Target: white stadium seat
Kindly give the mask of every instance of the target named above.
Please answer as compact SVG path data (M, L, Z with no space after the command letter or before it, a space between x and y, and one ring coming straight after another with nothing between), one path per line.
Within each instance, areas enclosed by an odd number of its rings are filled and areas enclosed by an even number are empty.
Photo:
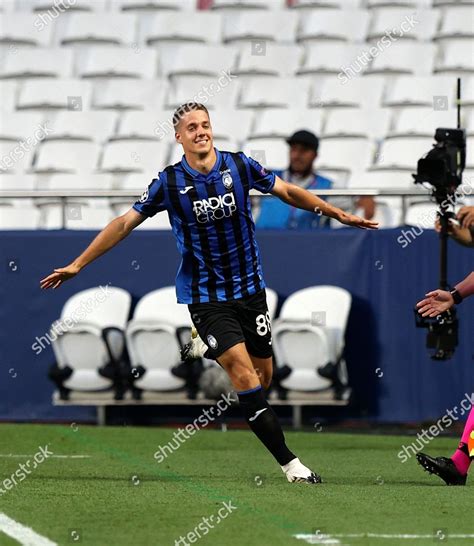
M58 39L59 43L63 45L84 44L90 45L97 44L126 45L134 43L136 39L136 32L137 20L135 15L105 12L89 13L76 13L68 14L67 18L62 22L61 33Z
M306 107L308 100L309 82L300 80L295 78L282 78L270 77L257 77L253 78L242 87L240 93L239 108L299 108Z
M171 130L172 111L164 111L148 110L146 111L127 111L122 114L117 134L110 138L113 140L133 139L174 141L174 131Z
M102 230L114 217L110 207L91 207L81 204L80 205L70 206L70 210L69 215L66 216L66 229L75 230Z
M385 84L384 78L373 76L369 78L354 78L344 83L340 78L331 76L324 80L322 84L312 86L310 98L310 106L320 108L356 107L368 109L373 108L380 104L381 99Z
M128 47L116 47L106 46L104 47L92 47L82 51L78 55L78 60L76 64L76 75L82 78L152 78L156 76L158 64L157 58L158 56L157 51L149 48L141 48L138 50Z
M374 104L374 108L369 109L351 108L345 108L329 109L323 131L323 137L366 137L379 139L384 137L388 130L390 119L390 112L386 109L377 109Z
M15 12L13 13L0 13L0 44L19 46L37 46L47 47L51 45L53 28L53 25L46 25L40 29L42 23L34 13Z
M462 76L462 88L461 105L464 106L470 106L470 107L474 106L474 77L468 77Z
M81 12L94 11L102 11L106 9L107 5L107 0L76 0L67 4L68 8L68 11L77 11ZM29 4L33 3L33 10L36 12L49 12L53 14L55 13L54 7L58 4L57 0L26 0ZM47 22L50 20L46 19L44 20Z
M276 316L276 312L278 304L278 294L272 289L267 286L265 289L266 295L267 305L269 313L270 319L272 321L274 320Z
M396 75L411 74L421 76L426 76L432 74L436 47L433 43L424 43L420 42L410 43L399 41L391 44L388 48L378 50L378 54L374 56L367 73L374 74Z
M319 74L323 75L328 74L342 74L345 69L349 70L360 54L364 51L365 47L360 44L351 44L327 41L319 41L308 45L305 58L297 73L303 75ZM354 73L362 73L368 68L360 63L355 69Z
M404 221L405 225L416 226L425 229L434 229L435 221L437 217L436 213L438 208L435 202L420 202L418 203L414 203L409 206Z
M170 391L183 388L185 384L184 380L173 375L171 369L180 363L180 344L178 340L178 329L185 328L191 330L191 320L187 306L176 303L176 293L174 287L165 287L149 293L142 297L136 306L133 319L129 323L126 330L127 347L129 352L132 369L144 369L145 373L134 382L135 387L143 390L162 391Z
M114 0L112 7L115 9L127 12L135 12L139 13L142 12L149 13L150 11L154 11L158 12L170 10L179 11L187 10L188 11L195 10L196 4L196 0Z
M437 39L454 38L474 38L474 5L469 6L454 6L444 10L439 31L435 34Z
M281 10L273 10L268 12L262 11L256 12L252 10L231 12L224 14L223 35L223 41L229 43L239 41L245 42L252 50L255 56L265 56L265 49L269 44L265 42L280 42L291 43L295 41L296 32L298 21L298 14Z
M328 40L338 40L346 42L360 42L365 40L369 21L369 13L365 10L341 9L312 9L307 16L302 18L297 37L298 42L304 42Z
M271 170L278 169L285 169L288 165L288 146L283 139L271 139L258 138L248 140L243 147L243 152L257 161L263 166Z
M232 10L253 9L268 9L268 10L284 8L286 4L286 0L212 0L212 9L228 9Z
M11 141L26 140L28 137L33 138L35 132L45 120L45 116L41 113L31 112L6 112L0 111L0 140L13 140ZM46 125L46 129L51 128L49 121Z
M6 112L10 112L15 110L16 106L17 90L18 85L17 81L0 81L0 97L1 107L2 111Z
M38 180L35 175L21 174L6 174L1 176L0 177L0 190L31 191L38 188ZM22 201L19 200L20 204Z
M28 80L21 86L18 101L18 109L37 109L41 110L50 109L61 109L77 111L88 110L90 104L92 89L90 82L70 79L66 80L54 80L54 85L51 79L42 78L35 80Z
M441 15L438 10L422 9L419 10L407 9L407 7L384 7L373 11L367 36L367 41L372 42L376 42L386 36L385 40L389 40L393 34L395 40L416 40L427 41L432 40L437 28L438 21Z
M220 110L210 111L210 117L214 138L221 139L235 139L239 142L245 141L250 135L254 117L254 113L247 110L240 110L228 109L230 110L218 109Z
M269 43L265 45L265 55L255 55L252 43L246 43L242 48L238 58L237 64L233 72L239 76L266 76L264 75L286 77L293 76L303 57L303 50L300 46Z
M34 152L34 148L30 147L26 147L26 151L20 148L18 142L6 141L0 141L0 174L10 174L28 172L31 170Z
M445 102L442 97L447 97L447 104L451 107L454 102L456 82L454 78L439 76L427 76L423 77L405 76L398 76L391 81L390 85L387 85L385 94L382 105L391 107L410 106L427 106L434 107L436 102L438 104Z
M369 9L373 8L390 7L417 8L430 7L432 0L366 0L366 5Z
M373 169L386 169L391 170L398 169L402 170L405 169L416 173L417 164L418 160L430 150L433 142L431 137L393 137L385 140L382 144L379 152L376 157L377 161L373 165Z
M395 118L393 126L390 131L390 136L420 136L433 137L437 128L442 127L456 127L456 111L453 109L437 110L427 107L411 107L401 109Z
M439 73L451 74L453 73L461 75L466 73L470 74L474 74L474 56L472 53L474 50L474 40L460 39L443 40L442 44L442 49L440 57L435 66L434 72Z
M75 141L46 141L41 144L37 153L36 161L34 167L34 171L38 173L57 173L88 174L96 171L98 160L101 150L100 145L91 142Z
M324 169L346 171L350 172L360 170L367 168L370 164L373 152L373 146L370 140L366 138L324 138L320 140L319 161L319 169Z
M94 173L87 176L67 174L55 174L43 179L38 180L37 185L39 190L85 190L89 189L106 190L111 190L113 186L113 176L110 174L96 174ZM94 202L105 198L89 199L84 198L82 202L89 201ZM72 198L77 200L83 198Z
M2 207L0 214L0 230L10 230L37 229L39 228L40 214L39 210L35 207L20 206L22 207Z
M46 137L49 140L88 140L94 142L105 142L114 132L118 116L116 112L102 111L90 111L84 112L64 111L60 111L52 114L47 114L48 126L52 128L52 133Z
M290 109L286 110L280 109L265 109L256 114L255 124L251 134L252 138L279 138L286 139L297 130L305 128L317 134L321 133L322 117L321 111L317 109Z
M240 80L232 73L230 77L224 76L216 78L212 76L193 75L187 76L174 76L170 85L166 106L174 109L183 104L190 101L197 101L203 103L209 109L222 109L233 108L236 104L238 92L241 84Z
M114 172L123 173L142 172L148 175L156 173L166 165L166 160L168 156L168 145L159 142L134 140L130 141L120 140L109 142L106 146L104 150L100 167L101 172Z
M388 170L386 171L360 171L352 173L349 179L348 188L353 189L359 189L363 188L370 189L414 189L415 187L411 174L404 170Z
M160 57L161 73L165 76L185 75L222 76L223 72L233 69L235 65L238 49L234 46L228 46L204 44L198 44L192 45L188 44L180 45L164 45L159 47Z
M297 9L306 10L310 8L340 8L349 9L362 7L363 1L365 0L294 0L292 3L292 8Z
M52 325L50 335L58 372L63 372L62 385L64 389L76 391L98 391L113 388L113 380L100 373L111 360L110 353L120 355L124 344L123 337L131 305L131 297L129 293L120 288L108 286L103 288L99 286L78 292L67 300L62 310L60 319ZM78 312L85 307L87 312Z
M116 79L98 82L94 87L93 109L140 110L149 110L154 109L161 110L167 90L167 82L161 79L146 80L130 79Z
M1 78L31 78L35 77L66 78L72 76L73 58L73 50L57 48L19 48L15 53L9 52L4 54L1 62L0 75Z
M140 19L140 42L150 46L168 42L179 43L217 43L221 41L222 27L222 21L221 17L218 13L204 12L195 12L192 17L184 17L182 13L173 11L163 11L149 17ZM206 28L206 32L202 31Z

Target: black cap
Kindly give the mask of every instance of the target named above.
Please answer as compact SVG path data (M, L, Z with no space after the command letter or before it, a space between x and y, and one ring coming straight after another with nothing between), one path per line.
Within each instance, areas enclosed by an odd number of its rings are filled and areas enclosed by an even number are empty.
M313 133L309 131L305 130L300 130L295 132L292 136L285 140L289 145L296 144L300 144L312 149L317 153L319 145L319 140L317 136Z

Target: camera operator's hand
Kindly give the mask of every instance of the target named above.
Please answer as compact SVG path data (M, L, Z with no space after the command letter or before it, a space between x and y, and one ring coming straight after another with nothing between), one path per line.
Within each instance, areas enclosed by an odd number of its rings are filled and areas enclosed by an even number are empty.
M452 307L454 303L453 297L450 292L442 290L436 290L426 294L426 298L417 303L418 313L424 317L435 317Z
M450 219L448 222L448 235L452 237L456 241L462 245L467 246L473 246L474 244L473 236L471 234L471 229L461 227L461 226L457 221ZM438 218L434 226L435 231L439 233L441 230L441 225ZM466 208L472 209L472 207L463 207Z
M457 212L457 217L460 223L462 228L468 229L474 226L474 206L464 206Z

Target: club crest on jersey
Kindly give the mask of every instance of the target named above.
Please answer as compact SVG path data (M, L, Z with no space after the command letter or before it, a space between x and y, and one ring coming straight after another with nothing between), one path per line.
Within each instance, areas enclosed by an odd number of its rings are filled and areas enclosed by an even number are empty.
M142 204L143 203L148 200L149 195L149 191L150 190L146 189L141 196L139 200Z
M227 189L231 189L233 186L233 180L231 174L228 172L224 172L222 175L222 182L225 188Z
M215 337L211 335L208 335L207 338L208 345L213 349L216 349L218 345L217 341Z

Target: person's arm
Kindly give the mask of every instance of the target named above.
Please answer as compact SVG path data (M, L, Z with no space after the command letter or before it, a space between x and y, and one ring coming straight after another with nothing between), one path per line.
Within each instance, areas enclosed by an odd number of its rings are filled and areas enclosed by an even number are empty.
M425 317L435 317L449 309L455 304L454 298L452 293L444 290L436 290L426 294L426 298L417 303L418 313ZM455 289L463 299L474 294L474 270L463 280L455 286Z
M42 289L55 288L59 287L62 283L74 276L89 264L112 248L127 236L131 231L145 220L146 216L138 212L132 208L123 215L116 218L109 223L95 238L82 254L65 267L56 269L49 275L40 281L40 285Z
M277 176L273 187L270 192L288 204L301 209L324 215L337 220L343 224L356 227L370 229L378 229L378 223L367 220L351 214L347 213L308 191L293 184L284 181Z

